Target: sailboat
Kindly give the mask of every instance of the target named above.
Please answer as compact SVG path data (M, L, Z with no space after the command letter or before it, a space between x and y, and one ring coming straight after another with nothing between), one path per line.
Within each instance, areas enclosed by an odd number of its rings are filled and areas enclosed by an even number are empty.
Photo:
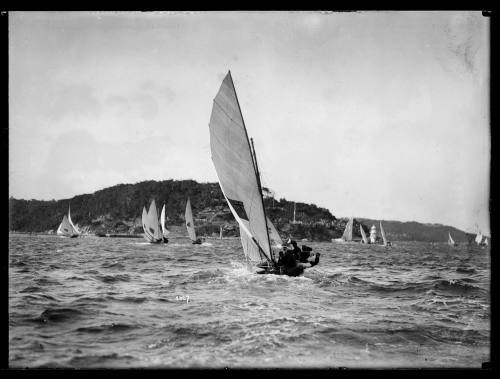
M201 239L197 238L194 226L194 222L191 205L189 196L186 205L185 215L185 219L188 235L191 240L193 244L201 244Z
M458 246L458 245L453 239L451 236L450 232L449 231L448 245L453 246Z
M144 237L148 242L153 243L163 243L163 236L162 231L158 217L158 214L154 198L150 205L148 212L145 207L143 207L142 218L142 222L144 233Z
M68 215L64 215L63 219L57 230L57 235L64 237L74 238L79 236L80 233L76 227L73 223L71 219L70 210L70 205L68 208Z
M163 238L164 242L167 243L168 243L168 239L167 237L170 232L166 227L165 225L166 213L165 207L165 203L164 202L162 209L160 217L160 222Z
M361 224L360 225L360 231L362 238L362 243L367 244L369 244L369 242L367 238L364 230Z
M347 223L343 234L342 237L334 239L332 239L332 241L339 242L352 242L353 222L353 217L350 217Z
M391 246L391 242L387 241L387 239L385 233L385 232L381 223L381 220L379 223L382 237L383 241L383 245L386 246Z
M478 245L482 245L481 244L483 237L481 231L479 230L476 236L475 241Z
M259 263L257 267L268 267L266 273L278 273L277 266L276 248L282 244L281 239L274 226L267 216L263 200L263 196L258 167L253 140L249 139L230 72L227 73L214 100L209 125L212 160L218 177L221 189L229 207L239 226L241 243L248 262L254 264Z

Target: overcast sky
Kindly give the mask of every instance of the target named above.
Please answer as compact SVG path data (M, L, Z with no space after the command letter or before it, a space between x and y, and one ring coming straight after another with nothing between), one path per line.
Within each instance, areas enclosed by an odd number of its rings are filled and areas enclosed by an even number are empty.
M353 216L377 219L444 223L472 232L477 224L484 233L490 234L488 202L490 159L489 93L489 19L476 12L368 12L346 13L293 12L107 13L35 13L9 12L9 193L16 198L63 199L122 183L134 183L145 180L188 179L213 182L218 180L211 159L208 127L213 99L227 70L231 71L249 135L254 138L263 185L271 188L279 198L310 203L329 209L337 217Z

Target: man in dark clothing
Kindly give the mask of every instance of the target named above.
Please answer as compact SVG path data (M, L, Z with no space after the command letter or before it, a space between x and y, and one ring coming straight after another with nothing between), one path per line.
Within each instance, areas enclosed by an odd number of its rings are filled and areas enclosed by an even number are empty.
M299 255L300 255L300 262L304 263L308 262L310 257L313 255L312 250L313 249L305 245L302 245L302 249Z
M301 251L299 247L297 245L296 241L293 240L292 241L290 237L287 242L287 244L291 244L292 246L292 251L294 255L297 260L300 260L300 255Z

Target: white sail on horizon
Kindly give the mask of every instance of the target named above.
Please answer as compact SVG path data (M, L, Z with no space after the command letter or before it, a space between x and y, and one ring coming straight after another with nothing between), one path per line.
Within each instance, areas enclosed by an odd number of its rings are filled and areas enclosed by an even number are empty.
M381 223L381 220L379 223L382 237L383 239L383 245L386 246L387 246L387 241L383 227Z
M80 232L77 227L76 227L72 221L70 213L70 205L68 208L68 220L71 225L76 233L76 234L80 234Z
M273 260L271 244L259 180L252 151L230 72L228 72L221 85L219 90L214 99L209 126L210 136L211 156L219 181L221 189L232 213L241 228L246 234L241 240L244 247L248 245L245 238L248 237L259 251L269 260Z
M163 237L160 224L159 222L157 209L156 206L154 198L151 203L148 212L145 207L143 208L142 221L143 228L144 232L144 238L149 242L154 243L163 242Z
M57 230L57 235L65 237L74 237L79 235L79 231L77 229L73 224L71 220L70 211L70 206L68 209L68 215L64 215L62 221Z
M481 231L478 231L477 235L476 236L475 241L478 245L481 244L483 237L481 233Z
M187 230L189 237L193 242L197 239L195 230L194 226L194 222L191 205L189 197L186 204L185 217L185 221Z
M368 244L368 240L365 233L364 228L363 230L361 223L360 225L360 231L362 238L363 243Z
M163 236L165 237L169 235L170 233L170 231L166 228L165 223L166 215L165 204L164 202L162 209L160 219L161 227Z
M451 236L450 232L449 231L448 245L450 245L454 246L455 244L455 242Z
M351 217L346 225L344 232L341 238L345 241L352 241L353 223L353 217Z

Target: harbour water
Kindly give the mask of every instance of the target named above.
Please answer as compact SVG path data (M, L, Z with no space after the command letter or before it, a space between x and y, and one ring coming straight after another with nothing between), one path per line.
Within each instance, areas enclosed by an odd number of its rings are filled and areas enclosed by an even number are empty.
M392 248L351 244L303 242L322 254L320 263L297 278L254 274L247 268L239 239L207 240L203 245L192 245L187 238L174 238L166 245L152 245L140 239L87 237L68 239L47 235L9 234L9 365L14 368L31 367L112 368L268 367L347 368L438 367L479 367L490 359L490 248L483 249L464 245L454 248L443 243L395 242Z

